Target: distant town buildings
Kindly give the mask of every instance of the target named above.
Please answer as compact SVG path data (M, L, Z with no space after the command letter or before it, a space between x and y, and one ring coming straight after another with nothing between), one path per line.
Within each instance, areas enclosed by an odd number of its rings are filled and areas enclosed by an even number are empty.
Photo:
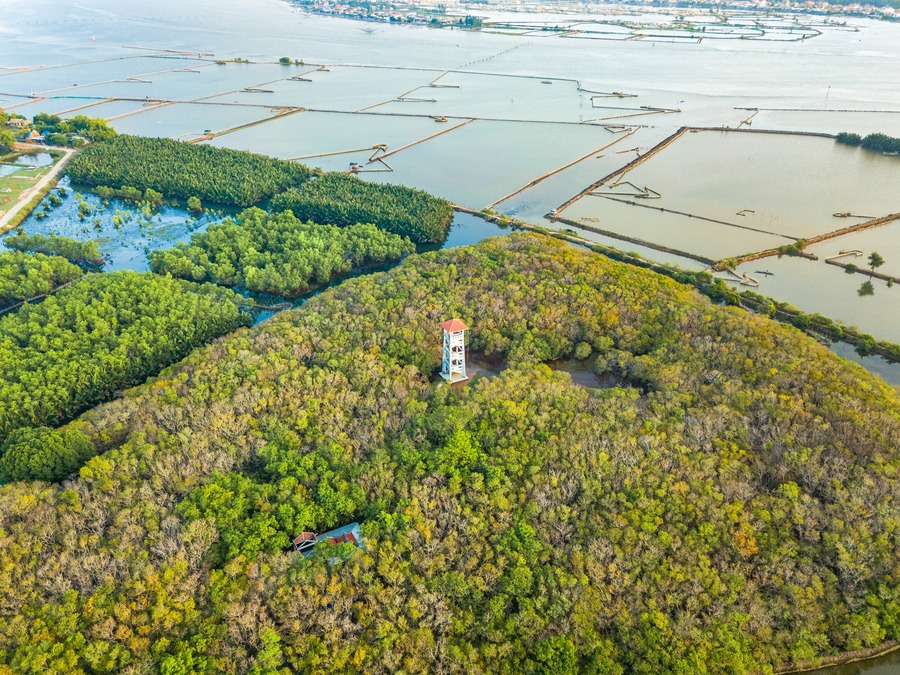
M295 4L302 6L313 13L383 23L428 25L434 27L450 27L476 29L481 27L481 18L470 13L473 5L483 7L485 11L520 11L532 13L560 14L569 12L610 14L617 11L616 3L580 2L569 1L536 3L523 0L483 0L464 4L451 0L440 2L363 1L355 0L340 2L333 0L295 0ZM724 0L720 2L705 0L690 2L683 0L637 0L621 4L621 8L670 8L685 12L704 10L719 13L725 10L754 11L764 13L774 13L834 15L892 20L900 20L900 0L877 0L878 4L863 2L846 3L817 0Z

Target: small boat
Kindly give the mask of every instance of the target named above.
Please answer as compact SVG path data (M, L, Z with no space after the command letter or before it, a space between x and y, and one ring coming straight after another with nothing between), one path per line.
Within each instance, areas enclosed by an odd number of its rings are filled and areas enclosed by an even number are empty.
M774 276L774 273L768 270L755 270L755 273L767 276Z
M435 116L433 118L435 122L444 123L448 122L448 121L447 117L443 116Z
M546 84L551 85L552 83L552 81L547 80L543 80L542 79L541 84Z

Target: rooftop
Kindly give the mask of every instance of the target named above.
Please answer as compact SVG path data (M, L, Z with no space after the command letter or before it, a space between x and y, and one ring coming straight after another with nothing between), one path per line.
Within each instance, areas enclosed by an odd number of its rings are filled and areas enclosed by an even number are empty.
M307 555L312 551L316 543L322 542L326 541L334 545L345 543L352 543L357 546L362 545L362 539L358 523L355 522L318 535L311 532L303 532L293 540L294 550Z
M442 328L446 331L451 333L456 332L467 330L468 326L460 319L455 318L444 322L440 324Z

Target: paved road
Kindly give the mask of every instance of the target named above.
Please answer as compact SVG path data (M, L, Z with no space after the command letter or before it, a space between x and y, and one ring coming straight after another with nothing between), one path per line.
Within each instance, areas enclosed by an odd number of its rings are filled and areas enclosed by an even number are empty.
M63 157L59 159L53 168L34 185L21 193L17 202L12 208L0 217L0 234L9 229L8 224L11 219L21 210L26 207L28 203L38 191L56 178L73 155L76 150L69 148L57 147L47 148L61 151L65 153ZM26 146L31 150L34 146Z

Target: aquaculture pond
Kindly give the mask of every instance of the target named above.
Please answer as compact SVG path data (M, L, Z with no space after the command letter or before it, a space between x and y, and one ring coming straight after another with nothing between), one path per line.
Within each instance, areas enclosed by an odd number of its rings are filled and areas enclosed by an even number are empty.
M815 261L790 256L776 257L775 256L737 266L738 275L747 274L759 280L759 287L750 289L763 295L786 301L807 312L818 313L857 327L881 339L900 342L900 286L889 287L885 281L871 278L864 272L849 275L838 267L825 264L823 260ZM747 286L735 285L736 290L746 290ZM881 249L884 256L889 257L885 249ZM864 259L860 266L865 267Z
M352 161L364 165L364 179L409 184L477 209L505 198L492 209L553 228L543 217L598 180L640 156L682 126L833 133L841 131L900 133L900 69L883 67L897 57L900 25L856 18L840 23L805 16L802 29L792 18L735 14L727 22L693 13L688 26L674 23L671 13L635 11L634 16L570 7L565 14L484 11L484 31L432 30L424 27L383 25L311 15L286 2L136 0L127 4L97 0L89 11L55 0L46 7L22 0L7 0L9 15L0 49L0 105L29 117L38 112L102 115L125 133L193 139L211 136L210 143L292 158L332 170L345 170ZM630 186L609 187L565 210L563 215L592 230L584 236L662 261L683 262L679 251L705 258L729 257L787 243L859 221L832 217L843 212L863 216L897 212L896 159L838 146L829 139L712 132L685 137L623 178L661 194L649 206L702 216L697 218L627 204ZM884 339L896 334L899 324L894 296L876 291L863 309L851 301L859 284L846 283L838 302L815 282L788 285L769 279L768 293L808 311L822 311ZM848 246L881 251L890 267L897 262L884 245L859 241ZM384 162L368 163L376 144L386 144ZM641 240L671 249L665 252L641 245Z
M610 218L625 235L635 232L638 237L696 253L721 257L762 250L823 234L895 212L900 205L895 188L900 178L900 161L893 157L836 143L830 138L795 135L711 131L684 134L663 150L593 192L599 197L585 198L561 213L572 220L587 216Z
M48 153L36 153L32 154L21 155L14 160L9 162L0 163L0 177L9 176L19 172L31 170L52 164L53 160L52 156Z

